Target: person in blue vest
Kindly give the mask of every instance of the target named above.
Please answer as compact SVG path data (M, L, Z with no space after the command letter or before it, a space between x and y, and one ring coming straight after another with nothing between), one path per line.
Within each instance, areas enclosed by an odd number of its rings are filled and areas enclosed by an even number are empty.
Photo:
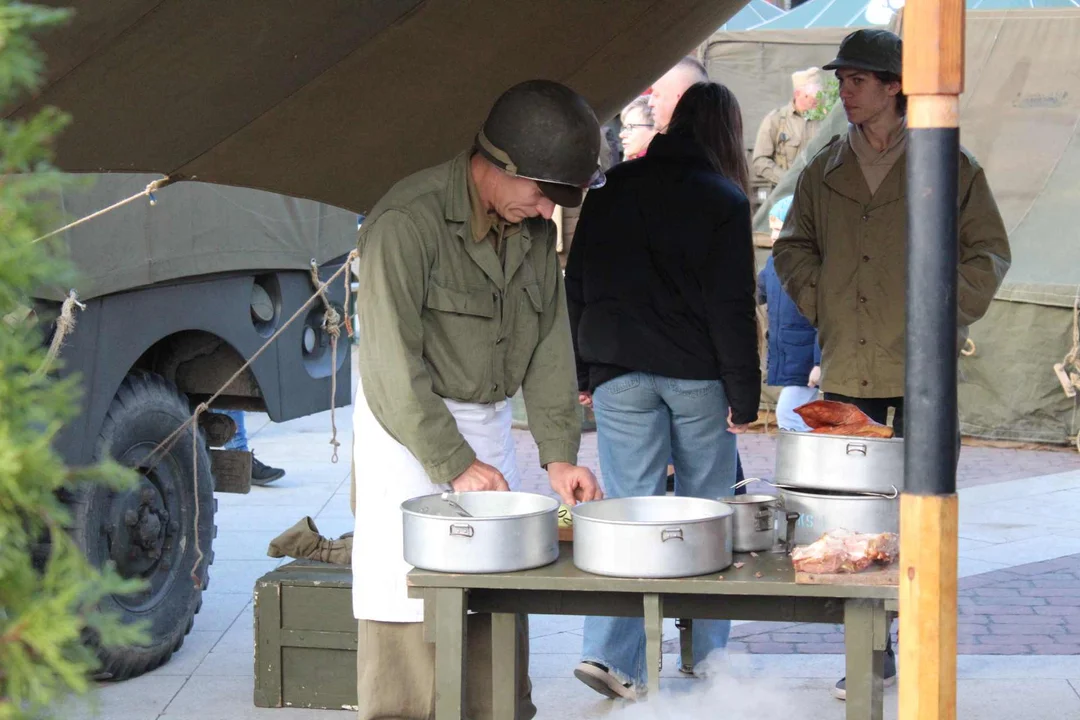
M817 399L821 357L816 330L800 312L794 302L783 289L770 255L758 278L758 303L767 305L768 321L767 344L767 385L781 388L776 411L777 423L781 430L804 432L811 430L794 410L798 407ZM771 207L769 219L773 242L777 238L793 198L787 195Z

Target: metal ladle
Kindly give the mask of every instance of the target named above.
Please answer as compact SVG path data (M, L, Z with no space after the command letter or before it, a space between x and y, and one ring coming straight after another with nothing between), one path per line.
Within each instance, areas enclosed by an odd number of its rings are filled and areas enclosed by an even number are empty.
M438 496L431 496L419 510L424 513L436 516L449 517L474 517L457 503L450 499L450 493L445 492Z

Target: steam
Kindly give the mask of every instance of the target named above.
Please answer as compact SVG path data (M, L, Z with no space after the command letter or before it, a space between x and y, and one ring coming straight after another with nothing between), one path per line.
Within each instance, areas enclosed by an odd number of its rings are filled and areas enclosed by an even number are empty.
M678 682L687 689L673 690L662 689L656 698L646 695L642 701L627 705L611 713L609 717L619 720L719 720L786 720L800 714L797 693L785 692L784 683L772 678L748 678L735 676L724 651L716 651L698 668L707 678L700 681Z

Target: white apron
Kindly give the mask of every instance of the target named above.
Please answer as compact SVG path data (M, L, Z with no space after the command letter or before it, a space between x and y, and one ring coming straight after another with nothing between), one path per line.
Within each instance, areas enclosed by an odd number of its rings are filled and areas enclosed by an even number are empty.
M423 622L423 600L407 598L405 576L412 568L403 558L403 528L401 503L414 497L446 491L445 487L433 484L416 458L381 427L372 414L364 396L361 377L355 376L357 389L354 400L354 447L356 514L352 555L353 591L353 611L356 619L386 622ZM520 488L520 482L511 427L511 410L509 402L504 401L490 405L475 404L444 400L455 419L459 430L480 460L500 470L512 491Z

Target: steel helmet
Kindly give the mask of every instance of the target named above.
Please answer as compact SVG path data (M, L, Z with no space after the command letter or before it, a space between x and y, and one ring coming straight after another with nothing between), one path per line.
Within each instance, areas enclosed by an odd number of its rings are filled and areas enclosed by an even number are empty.
M560 206L577 208L581 203L586 189L601 187L606 180L599 163L601 138L600 125L593 111L583 97L563 84L546 80L530 80L511 87L496 100L475 140L476 150L490 162L512 175L536 181L544 195Z

